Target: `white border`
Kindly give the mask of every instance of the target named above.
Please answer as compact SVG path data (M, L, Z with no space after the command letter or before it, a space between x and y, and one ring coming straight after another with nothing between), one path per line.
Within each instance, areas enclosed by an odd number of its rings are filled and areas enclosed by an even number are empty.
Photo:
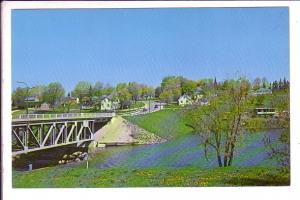
M150 200L157 199L185 199L183 198L196 199L206 198L215 199L219 198L244 199L273 199L295 199L300 188L300 153L299 149L300 145L300 119L299 115L300 111L300 61L300 2L278 2L263 1L257 2L253 1L247 2L226 2L222 1L218 2L207 1L207 2L184 1L149 2L151 1L137 2L119 2L115 1L109 2L80 2L2 2L2 37L2 92L2 116L8 116L2 118L2 127L3 167L2 172L4 173L3 190L4 199L22 199L39 200L41 199L48 200L67 198L72 200L86 198L99 199L103 198L112 199L119 199L121 198ZM166 8L189 7L276 7L279 6L289 6L290 16L290 51L291 107L291 156L292 166L291 187L234 187L226 188L222 187L218 188L156 188L122 189L40 189L12 189L11 172L11 147L10 142L11 138L10 134L11 114L10 108L11 108L11 53L11 9L33 9L66 8Z

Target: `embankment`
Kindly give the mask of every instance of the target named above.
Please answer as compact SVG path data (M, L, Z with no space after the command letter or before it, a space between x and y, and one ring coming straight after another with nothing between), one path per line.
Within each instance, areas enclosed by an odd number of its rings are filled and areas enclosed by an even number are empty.
M95 133L95 141L98 147L102 145L121 145L142 144L148 144L161 143L166 141L164 138L160 137L133 124L120 116L115 116L112 120L99 130Z

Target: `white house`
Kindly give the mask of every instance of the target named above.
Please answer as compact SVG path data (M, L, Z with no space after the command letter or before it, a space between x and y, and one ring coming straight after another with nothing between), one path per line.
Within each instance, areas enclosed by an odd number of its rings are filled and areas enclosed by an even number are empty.
M254 96L263 95L268 94L272 94L272 90L267 88L261 88L257 90L252 93Z
M180 106L184 106L193 104L193 101L191 97L185 94L183 95L178 99L178 103Z
M201 87L197 87L194 92L193 96L193 100L196 102L199 102L203 96L204 94L204 92L202 88Z
M111 95L103 95L101 98L101 110L115 110L120 108L120 103L118 99L117 100L113 100Z
M111 110L112 108L112 101L107 97L103 97L101 100L101 110Z

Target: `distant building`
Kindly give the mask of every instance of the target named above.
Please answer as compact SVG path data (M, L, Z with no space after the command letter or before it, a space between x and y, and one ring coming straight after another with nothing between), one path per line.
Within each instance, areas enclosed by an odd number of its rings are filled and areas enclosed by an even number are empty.
M254 96L264 95L268 94L272 94L272 90L267 88L261 88L257 90L252 93Z
M209 101L205 98L202 98L200 101L200 105L203 105L201 106L205 105L209 105Z
M264 107L260 108L256 108L254 109L255 115L260 116L274 116L278 115L278 114L275 108L271 108Z
M112 95L103 95L101 98L101 110L115 110L120 108L120 103L118 99L114 99L113 100Z
M178 100L178 105L182 106L191 105L193 104L193 101L191 97L185 94L181 96Z
M50 105L47 103L42 103L40 107L41 112L42 111L46 111L50 110Z
M84 97L82 100L81 109L85 109L83 110L87 109L91 109L93 106L91 99L88 97Z
M63 103L67 103L68 102L74 104L78 104L79 103L79 99L74 97L66 97L63 99Z
M195 102L199 102L202 97L203 99L204 92L202 88L201 87L197 87L194 91L193 95L193 99Z
M25 97L25 102L36 103L40 102L39 101L39 98L36 96L30 96L26 98Z

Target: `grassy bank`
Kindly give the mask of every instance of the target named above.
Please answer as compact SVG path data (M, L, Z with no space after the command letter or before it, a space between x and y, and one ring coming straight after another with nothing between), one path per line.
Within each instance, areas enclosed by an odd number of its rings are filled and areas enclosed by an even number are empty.
M144 115L134 116L129 116L125 117L126 119L144 129L148 131L156 134L164 138L170 138L183 135L188 134L192 132L191 128L185 125L185 123L187 119L183 110L179 109L169 109L167 110L163 110Z
M18 172L13 172L13 187L18 188L45 188L59 187L63 188L74 187L166 187L179 186L183 187L204 186L239 186L282 185L289 185L289 173L284 174L275 168L253 167L246 167L241 168L237 167L218 168L210 169L202 169L191 167L179 168L175 169L163 168L126 169L115 168L111 169L100 169L94 168L86 169L84 162L75 167L63 166L65 167L59 166L51 168L46 168L24 173Z

